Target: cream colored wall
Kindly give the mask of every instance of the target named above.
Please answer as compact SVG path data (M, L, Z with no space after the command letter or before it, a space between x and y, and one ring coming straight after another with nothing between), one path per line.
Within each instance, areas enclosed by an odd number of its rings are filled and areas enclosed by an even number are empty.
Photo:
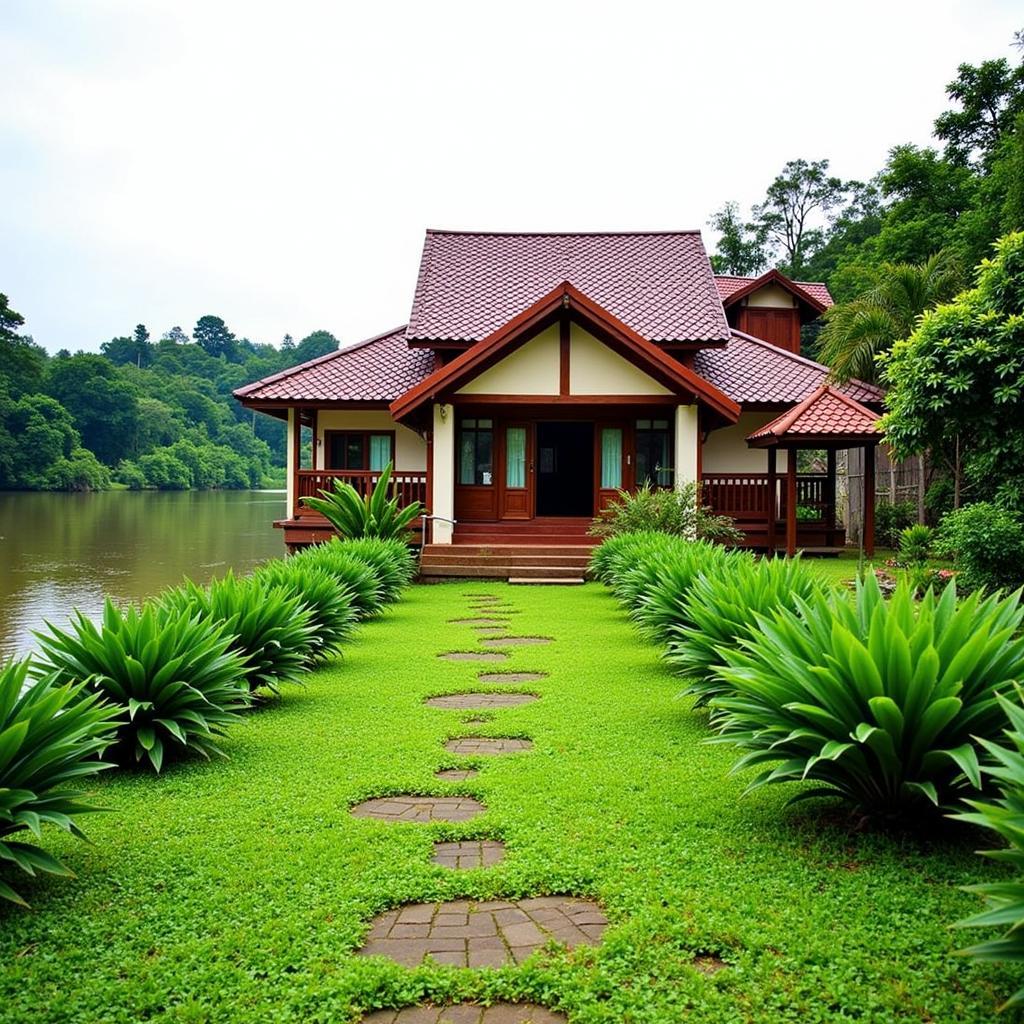
M569 390L572 395L667 395L672 392L609 348L577 324L572 324L570 335L570 372Z
M778 416L777 412L747 412L741 414L737 423L711 431L702 449L702 469L704 473L767 473L767 455L765 449L753 449L748 447L745 439L749 434Z
M697 454L700 441L698 422L698 407L695 403L690 405L681 405L676 407L675 418L675 487L680 490L697 479Z
M465 394L500 394L555 395L559 394L560 352L559 329L557 324L542 332L495 365L483 372L463 386L458 393Z
M763 287L751 293L746 300L746 305L753 307L792 308L797 304L794 296L789 292L775 284L771 284Z
M396 424L386 410L320 410L317 419L316 469L325 469L326 448L323 443L326 430L395 431L395 469L406 471L426 470L426 443L416 432L402 425Z
M455 409L450 405L434 404L432 408L433 422L433 445L431 511L433 515L454 519L455 441ZM449 523L433 521L433 543L448 544L452 543L452 527Z

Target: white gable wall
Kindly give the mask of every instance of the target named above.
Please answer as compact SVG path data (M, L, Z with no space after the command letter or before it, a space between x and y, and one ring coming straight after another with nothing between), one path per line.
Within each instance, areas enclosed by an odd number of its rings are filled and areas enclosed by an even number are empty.
M746 299L746 305L751 307L772 308L781 308L790 309L797 305L797 300L790 292L774 284L770 284L754 291Z
M518 348L503 359L468 382L459 390L459 394L509 394L554 396L559 393L560 352L559 329L557 323Z
M580 326L572 323L570 335L570 395L668 395L672 392L624 358L613 351Z
M749 448L745 440L748 435L778 416L778 412L743 412L736 423L711 431L702 449L702 471L707 474L720 473L767 473L767 450Z

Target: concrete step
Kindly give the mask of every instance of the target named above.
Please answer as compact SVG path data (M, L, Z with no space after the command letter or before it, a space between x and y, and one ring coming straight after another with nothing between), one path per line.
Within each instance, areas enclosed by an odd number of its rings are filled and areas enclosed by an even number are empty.
M542 559L563 558L574 560L587 560L593 552L591 548L580 546L558 545L519 545L427 545L423 550L423 557L428 558L436 556L453 557L465 560L481 557L501 557L518 558L535 556Z
M482 564L478 561L460 564L422 565L421 576L428 577L466 577L496 579L507 579L512 577L529 580L579 578L582 572L574 567L562 565L548 565L544 566L532 565Z
M507 582L511 585L582 585L585 581L584 577L580 576L554 577L549 578L541 577L510 577Z
M453 545L462 547L467 546L556 546L586 548L594 548L598 542L593 538L582 536L567 536L559 534L536 534L517 536L512 536L502 533L480 534L453 536Z

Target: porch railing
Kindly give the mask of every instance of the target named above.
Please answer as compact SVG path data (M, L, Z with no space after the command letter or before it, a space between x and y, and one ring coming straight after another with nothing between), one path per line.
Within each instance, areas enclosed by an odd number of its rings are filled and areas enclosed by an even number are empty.
M370 494L382 474L378 471L326 470L298 470L296 483L294 515L317 516L315 512L302 504L301 499L305 497L318 497L322 490L333 490L334 480L341 480L353 486L362 497ZM427 506L427 471L392 471L390 485L390 495L398 498L400 508L418 501Z
M733 517L738 520L768 520L771 508L777 521L786 518L786 478L782 473L776 475L774 493L771 494L770 478L768 473L719 473L702 475L702 496L715 512ZM804 521L827 521L833 508L829 496L827 474L797 474L797 497L798 517Z

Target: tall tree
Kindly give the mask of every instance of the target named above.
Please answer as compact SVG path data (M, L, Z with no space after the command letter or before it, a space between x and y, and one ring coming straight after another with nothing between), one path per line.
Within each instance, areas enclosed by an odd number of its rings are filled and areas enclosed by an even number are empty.
M229 331L223 319L213 315L205 315L198 320L193 332L193 337L196 343L210 355L214 357L223 357L230 361L235 357L237 348L236 339L233 333Z
M171 328L162 336L162 340L168 341L178 345L183 345L188 344L189 340L187 335L180 326L175 325Z
M757 275L767 266L768 258L763 234L754 226L743 221L738 203L729 201L709 219L709 225L720 234L715 253L710 257L715 273L739 276Z
M295 348L289 359L296 364L301 363L327 354L338 349L340 344L339 340L330 332L325 330L317 330L306 336Z

